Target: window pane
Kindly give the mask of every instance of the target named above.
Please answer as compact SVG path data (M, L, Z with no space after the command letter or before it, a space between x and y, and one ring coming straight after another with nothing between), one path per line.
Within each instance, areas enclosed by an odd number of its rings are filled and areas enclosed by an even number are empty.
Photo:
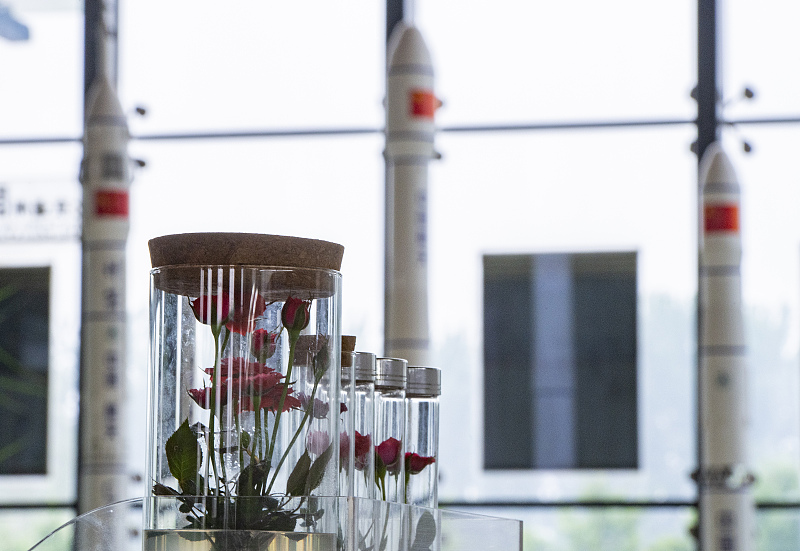
M33 456L25 456L25 467L35 471L21 476L13 473L15 469L4 463L0 477L0 504L69 504L75 500L77 463L78 378L80 314L80 206L81 190L77 178L81 154L79 143L0 146L0 274L24 274L25 289L33 293L24 298L24 311L15 310L5 332L16 330L20 333L0 345L22 364L36 367L36 375L23 377L27 384L19 386L5 405L17 409L17 419L23 418L26 423L25 436L33 436ZM14 377L16 363L4 361L4 376ZM44 396L33 386L33 381L46 385ZM14 419L7 412L0 415L7 423ZM20 413L21 394L24 398L24 413ZM26 430L39 423L39 430ZM2 306L12 306L11 302L4 300ZM43 452L46 464L41 464Z
M417 2L416 21L429 47L434 65L437 95L445 102L436 117L441 125L631 118L694 118L697 106L689 96L696 80L696 2L685 0L658 3L633 0L558 2L521 2L517 0L488 0L468 2L456 6L445 0Z
M0 33L0 73L2 80L0 87L0 137L79 137L82 133L83 103L83 3L75 0L55 0L51 2L28 2L20 0L12 0L3 4L10 7L9 14L1 16L3 24ZM9 19L27 28L28 37L17 40L8 40L8 29L17 27Z
M800 79L795 72L785 68L797 66L800 49L800 36L797 32L797 26L800 19L800 4L790 0L767 0L755 3L744 0L734 0L719 4L721 25L720 58L722 62L723 92L726 103L725 116L731 118L743 118L777 116L800 116ZM749 101L742 99L744 87L751 87L755 92L754 100Z
M266 2L251 0L223 5L208 1L179 1L139 0L121 3L120 26L120 93L123 106L145 105L149 111L145 118L131 121L133 134L186 132L190 131L312 127L382 127L385 18L380 2Z
M786 508L788 509L760 510L756 516L756 527L757 549L772 550L795 549L800 541L800 509L796 508Z
M443 371L440 499L578 499L600 488L615 497L657 499L690 499L697 491L689 474L695 469L695 296L697 285L697 165L689 149L694 130L690 125L672 128L607 130L589 132L439 133L436 140L444 158L431 164L429 202L431 338L434 344L434 359ZM482 257L491 254L597 253L610 251L635 251L637 256L638 364L638 471L519 471L499 473L483 471L482 352ZM516 412L509 410L505 421L516 427Z
M26 551L60 526L75 517L75 510L65 508L53 508L40 510L22 509L5 509L0 512L0 538L3 542L3 550L8 551ZM55 543L60 543L64 550L72 548L71 534L60 535Z
M549 508L545 507L525 508L484 508L470 507L468 512L492 516L519 519L523 521L523 546L525 550L552 550L574 551L597 550L632 551L693 551L697 544L688 531L695 519L694 510L688 507L662 508Z

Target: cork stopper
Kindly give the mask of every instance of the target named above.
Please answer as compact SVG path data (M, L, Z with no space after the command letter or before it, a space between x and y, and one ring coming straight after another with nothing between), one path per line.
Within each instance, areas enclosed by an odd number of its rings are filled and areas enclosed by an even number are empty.
M276 290L276 298L285 295L289 291L304 298L315 298L329 296L334 292L332 278L320 277L320 271L340 271L344 247L331 242L297 237L247 233L187 233L162 236L149 240L149 246L155 287L164 291L189 296L199 296L199 269L212 267L225 267L230 269L219 271L220 284L225 287L230 277L234 277L232 267L274 268L275 273L270 281L270 287Z
M355 347L356 337L351 335L342 335L341 340L341 368L347 368L352 367Z
M328 341L328 337L324 335L309 334L305 334L299 336L295 346L294 365L301 366L311 366L314 358L318 352L327 346Z

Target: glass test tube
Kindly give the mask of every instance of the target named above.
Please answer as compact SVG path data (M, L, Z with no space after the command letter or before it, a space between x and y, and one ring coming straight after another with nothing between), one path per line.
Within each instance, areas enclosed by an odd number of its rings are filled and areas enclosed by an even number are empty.
M393 358L378 358L376 362L375 383L375 423L374 427L375 445L375 469L376 499L399 503L404 503L405 460L405 392L407 365L406 360Z
M375 483L374 444L373 433L375 390L374 383L376 355L368 352L342 352L342 403L348 408L343 413L343 424L341 436L341 462L344 472L341 478L340 495L371 499L375 497Z
M405 502L411 505L434 508L438 507L438 439L439 417L439 398L441 391L441 370L434 367L413 367L408 367L406 391L406 442L405 465Z

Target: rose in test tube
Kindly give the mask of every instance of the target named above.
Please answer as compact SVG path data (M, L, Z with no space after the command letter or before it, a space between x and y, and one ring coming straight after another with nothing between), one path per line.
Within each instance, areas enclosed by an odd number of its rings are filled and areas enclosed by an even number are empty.
M340 441L342 477L340 475L340 494L362 498L371 499L375 497L374 466L374 441L373 436L375 391L374 383L376 355L368 352L342 352L342 400L348 409L343 413L342 430Z
M441 372L438 368L410 366L407 372L406 401L406 443L405 464L405 502L411 505L434 508L438 506L438 473L437 464L438 452L439 398L441 391Z
M404 503L405 461L405 395L407 364L406 360L394 358L379 358L376 363L375 382L375 423L374 427L375 453L375 480L377 492L376 497L385 501Z

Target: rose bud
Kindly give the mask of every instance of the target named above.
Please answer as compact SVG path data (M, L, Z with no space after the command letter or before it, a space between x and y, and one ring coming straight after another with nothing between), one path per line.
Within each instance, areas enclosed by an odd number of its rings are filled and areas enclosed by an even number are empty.
M263 363L269 358L273 356L276 350L277 346L278 333L272 332L265 329L258 329L253 332L251 336L251 353L256 357L257 361Z
M294 297L290 296L287 300L282 309L281 316L282 322L285 328L291 332L299 332L308 326L310 319L310 311L311 301L307 301Z

